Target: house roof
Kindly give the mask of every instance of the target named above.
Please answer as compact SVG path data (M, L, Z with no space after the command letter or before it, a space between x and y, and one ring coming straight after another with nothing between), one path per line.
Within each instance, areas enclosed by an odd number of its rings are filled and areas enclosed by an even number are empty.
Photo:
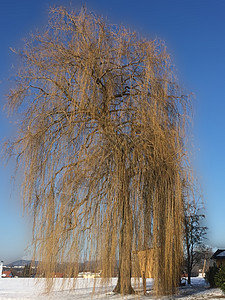
M4 271L2 272L3 278L4 276L7 277L12 277L12 272L10 271Z
M63 278L64 274L60 272L55 272L54 275L55 278Z
M225 259L225 249L219 249L212 255L211 259Z
M217 255L219 257L225 257L225 251L222 252Z

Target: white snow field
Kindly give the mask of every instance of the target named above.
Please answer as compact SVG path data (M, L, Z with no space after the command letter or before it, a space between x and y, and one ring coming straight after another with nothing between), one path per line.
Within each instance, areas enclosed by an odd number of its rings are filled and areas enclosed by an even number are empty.
M112 292L113 288L116 283L117 278L112 278L110 282L107 286L107 288L102 288L101 285L100 280L77 278L76 287L74 290L70 290L68 285L61 290L61 286L63 279L54 279L54 288L50 294L46 294L44 289L45 283L45 279L21 278L0 278L0 299L13 299L28 300L26 299L35 300L52 299L60 300L58 299L67 300L86 300L91 299L95 300L100 299L117 300L121 299L134 300L139 300L158 299L160 298L155 298L152 293L152 279L147 279L147 287L148 293L145 297L143 294L142 287L134 283L138 292L135 295L121 296ZM203 278L192 278L192 286L185 286L180 288L179 295L172 297L165 297L159 299L170 299L197 300L208 300L206 299L214 300L225 299L225 295L218 289L209 289ZM95 283L95 292L93 295L93 291L94 281Z

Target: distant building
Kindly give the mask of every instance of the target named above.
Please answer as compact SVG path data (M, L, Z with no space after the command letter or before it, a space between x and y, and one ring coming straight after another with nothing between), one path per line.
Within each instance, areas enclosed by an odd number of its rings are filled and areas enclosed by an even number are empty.
M12 278L13 276L12 271L8 270L10 271L3 271L2 273L2 277L5 278Z
M82 272L78 273L78 278L99 278L101 275L101 271L97 273L91 272Z
M3 265L3 261L1 261L0 264L0 279L2 277Z
M53 276L55 278L63 278L64 277L64 273L59 272L55 272Z
M225 249L219 249L212 255L211 260L212 258L215 262L217 267L225 266Z

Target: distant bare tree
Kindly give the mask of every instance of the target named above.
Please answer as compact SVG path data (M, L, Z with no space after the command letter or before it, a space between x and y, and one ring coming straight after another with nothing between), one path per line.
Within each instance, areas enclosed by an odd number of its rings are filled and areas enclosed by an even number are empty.
M110 26L101 19L83 10L79 13L69 12L63 8L51 9L49 24L45 32L41 34L35 34L20 53L24 64L16 77L15 88L10 91L8 98L10 108L14 111L20 109L23 115L19 135L8 149L17 150L18 163L24 165L24 203L34 216L33 231L34 244L40 260L44 261L44 273L50 277L58 262L70 261L66 273L72 277L76 272L77 262L85 257L89 261L101 262L102 276L106 278L113 274L118 259L119 261L118 282L114 291L124 294L133 293L131 282L132 252L151 247L154 251L154 287L157 294L174 293L178 284L182 257L183 219L182 181L186 173L186 153L184 149L184 141L186 126L186 114L189 110L187 97L183 95L177 85L170 60L163 43L159 41L148 41L137 38L136 34L122 27Z
M184 237L185 251L186 261L186 265L188 276L188 284L191 284L191 276L192 270L196 263L197 263L202 259L202 255L205 259L209 250L204 244L204 240L207 233L208 227L204 226L203 221L205 217L204 211L202 205L197 202L193 201L189 201L185 208Z

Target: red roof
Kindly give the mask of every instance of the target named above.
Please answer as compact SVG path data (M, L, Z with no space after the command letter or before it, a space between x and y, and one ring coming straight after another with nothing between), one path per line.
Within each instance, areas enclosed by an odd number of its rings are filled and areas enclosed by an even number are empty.
M8 278L13 277L12 272L10 271L3 271L2 273L2 277L4 277Z
M54 277L57 278L63 278L64 276L64 274L59 272L55 272L57 273L54 273Z

